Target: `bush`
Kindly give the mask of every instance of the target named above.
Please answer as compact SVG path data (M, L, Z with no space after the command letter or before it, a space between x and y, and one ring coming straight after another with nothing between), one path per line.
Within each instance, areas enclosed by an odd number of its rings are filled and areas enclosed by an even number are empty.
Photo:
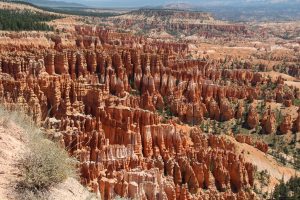
M38 191L46 189L55 184L62 182L70 176L74 176L74 169L72 165L72 161L64 150L59 148L56 144L38 135L31 138L29 145L29 150L25 153L24 157L20 161L21 169L24 176L19 185L22 188L28 189L34 191Z
M20 194L19 195L19 199L22 200L47 200L50 199L46 196L48 196L47 193L41 192L36 192L36 191L34 192L29 190L25 190Z
M300 106L300 99L294 99L293 104L296 106Z
M0 106L0 115L2 121L12 121L25 131L23 136L22 134L22 140L25 141L25 145L26 151L18 163L22 176L17 184L17 192L21 199L40 200L47 199L46 194L48 188L63 181L69 177L73 177L76 175L75 166L75 159L70 158L67 152L57 144L47 139L41 130L35 126L31 119L27 116L19 112L9 111L6 110Z

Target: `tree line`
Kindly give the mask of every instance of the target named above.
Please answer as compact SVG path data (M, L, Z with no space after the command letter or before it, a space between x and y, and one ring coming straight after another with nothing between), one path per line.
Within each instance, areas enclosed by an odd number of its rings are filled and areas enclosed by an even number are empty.
M60 18L59 16L29 11L30 10L15 10L1 9L0 12L0 30L17 31L30 31L34 30L41 31L53 31L53 27L49 26L45 22Z

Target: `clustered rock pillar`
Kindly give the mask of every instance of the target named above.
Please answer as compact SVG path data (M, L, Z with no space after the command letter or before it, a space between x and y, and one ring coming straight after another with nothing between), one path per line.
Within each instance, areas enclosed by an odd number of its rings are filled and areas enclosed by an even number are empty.
M257 86L266 80L258 73L240 69L232 69L220 68L220 62L205 60L192 60L184 59L188 51L188 45L176 43L156 41L90 26L76 26L73 39L74 45L64 46L61 38L52 38L56 48L49 49L33 49L27 53L12 53L0 59L0 72L3 77L0 81L0 101L9 109L17 108L31 115L36 123L41 123L49 134L49 137L58 141L66 148L71 156L75 156L79 161L78 167L80 172L81 182L103 198L109 200L119 196L140 199L178 199L182 200L201 199L254 199L255 195L248 188L254 185L254 167L238 154L233 143L222 137L203 133L200 129L186 125L200 125L206 117L221 122L242 118L246 115L246 123L251 129L261 125L265 134L274 134L277 128L275 115L270 108L263 115L261 120L255 107L251 106L247 114L243 100L257 100L262 91ZM300 116L295 121L287 114L278 128L283 135L291 130L300 131ZM238 136L236 140L253 146L264 152L269 151L265 143ZM226 85L224 80L231 81L234 87ZM287 95L282 97L283 102L290 99ZM237 28L232 27L232 32Z

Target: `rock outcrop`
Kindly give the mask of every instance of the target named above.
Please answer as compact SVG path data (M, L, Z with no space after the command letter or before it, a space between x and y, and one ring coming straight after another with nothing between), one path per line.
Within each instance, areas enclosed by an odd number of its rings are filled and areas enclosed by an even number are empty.
M280 131L280 133L285 134L286 134L290 131L291 131L293 124L291 115L287 114L288 115L284 116L282 121L279 127Z
M258 126L259 124L259 116L254 106L251 106L249 110L249 112L247 118L247 126L251 129L252 129Z
M251 136L245 135L236 135L235 138L238 142L242 143L246 143L247 144L255 147L261 151L265 153L267 153L268 149L268 144L265 143L265 142L258 140L253 139Z

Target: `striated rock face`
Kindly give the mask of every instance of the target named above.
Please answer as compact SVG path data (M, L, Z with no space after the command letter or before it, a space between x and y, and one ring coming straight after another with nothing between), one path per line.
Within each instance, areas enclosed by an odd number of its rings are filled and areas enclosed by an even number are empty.
M262 118L262 125L263 131L267 134L274 134L276 131L276 120L275 113L271 111L271 108L269 108L264 114Z
M291 115L287 114L286 117L285 115L279 127L280 131L282 134L286 134L291 130L293 125L292 120L292 119Z
M232 107L227 99L220 99L221 104L220 106L221 120L223 121L227 121L233 118L234 118L234 111Z
M249 110L249 112L247 118L247 126L251 129L255 128L255 126L256 128L258 124L259 126L259 116L254 106L251 106Z

